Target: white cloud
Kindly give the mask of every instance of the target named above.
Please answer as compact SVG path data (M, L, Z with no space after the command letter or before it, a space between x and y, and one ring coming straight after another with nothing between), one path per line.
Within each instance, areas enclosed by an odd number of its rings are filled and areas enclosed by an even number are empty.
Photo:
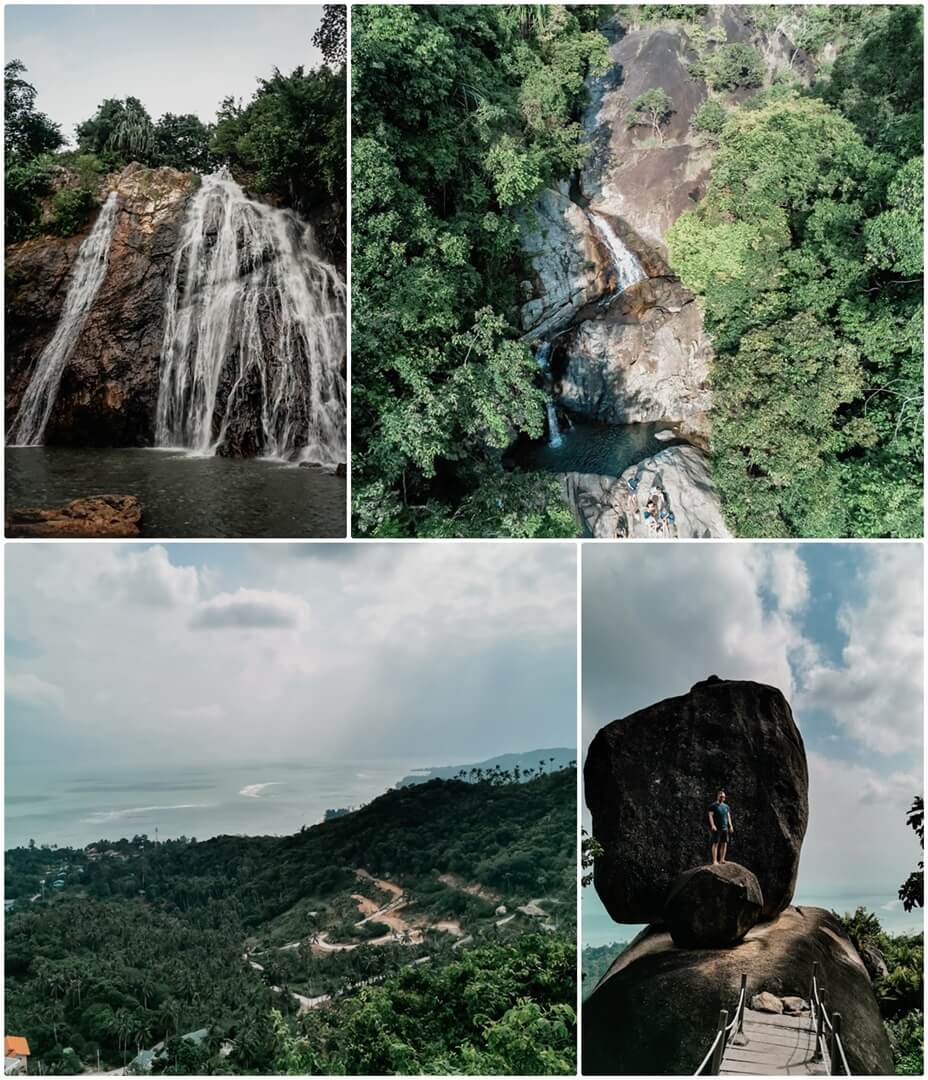
M6 695L10 700L26 706L60 711L64 709L66 698L60 687L49 681L30 672L9 673L5 681Z
M129 601L143 606L160 607L185 607L195 602L198 591L198 576L196 568L188 566L176 566L171 563L167 550L162 545L145 549L131 548L120 558L113 561L100 571L100 583Z
M923 613L921 548L914 545L868 545L862 575L863 597L842 607L837 620L848 639L839 665L820 661L811 663L802 673L803 691L798 699L801 708L815 708L829 712L837 724L865 748L884 754L920 750L922 740L923 660Z

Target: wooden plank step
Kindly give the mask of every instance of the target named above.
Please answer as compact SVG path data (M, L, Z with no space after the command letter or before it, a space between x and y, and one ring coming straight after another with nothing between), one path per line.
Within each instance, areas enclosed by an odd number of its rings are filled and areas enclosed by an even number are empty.
M814 1045L815 1039L813 1032L798 1032L794 1034L781 1033L772 1029L762 1031L745 1029L742 1033L746 1043L732 1042L731 1045L746 1045L759 1043L785 1046Z
M784 1065L788 1064L812 1061L812 1055L806 1051L790 1052L780 1052L782 1048L759 1050L744 1050L739 1048L735 1050L726 1051L724 1060L743 1061L770 1061Z
M762 1012L749 1009L744 1010L745 1023L757 1023L793 1028L810 1025L810 1013L804 1013L799 1016Z

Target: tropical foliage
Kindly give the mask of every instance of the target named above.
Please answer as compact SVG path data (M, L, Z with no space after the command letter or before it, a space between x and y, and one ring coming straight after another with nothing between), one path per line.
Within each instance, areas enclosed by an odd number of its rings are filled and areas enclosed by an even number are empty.
M517 341L516 317L520 227L515 214L544 187L570 175L585 159L586 147L577 117L585 96L584 77L605 67L605 39L594 30L597 10L584 7L448 6L418 7L370 5L353 11L353 483L356 533L379 536L555 536L575 533L553 477L507 473L501 462L502 452L520 432L539 437L543 430L543 400L530 350Z
M709 187L698 208L682 215L669 234L671 261L684 282L700 296L717 355L714 367L714 473L729 523L740 536L919 536L922 528L922 48L921 11L916 7L871 8L865 20L832 16L814 22L845 44L829 73L805 91L797 82L773 85L723 121L716 107L703 106L697 120L720 139ZM708 77L714 86L749 85L757 81L744 50L723 46ZM820 39L806 22L811 48Z

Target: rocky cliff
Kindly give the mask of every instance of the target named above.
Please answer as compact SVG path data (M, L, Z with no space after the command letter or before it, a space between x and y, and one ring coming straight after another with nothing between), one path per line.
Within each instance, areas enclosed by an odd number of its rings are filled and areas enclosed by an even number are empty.
M711 677L690 690L604 726L591 743L584 767L585 798L592 814L592 833L604 850L594 864L594 885L609 914L618 922L651 924L614 962L583 1007L583 1073L588 1074L692 1074L713 1041L720 1009L734 1011L744 973L750 998L765 993L808 1000L814 961L831 1011L841 1012L847 1057L854 1074L892 1073L892 1054L866 967L835 916L822 910L791 906L808 814L808 775L803 743L784 695L771 686ZM729 853L738 861L707 865L710 843L708 808L720 787L727 791L734 827Z
M134 164L108 180L107 188L117 190L117 213L110 254L110 267L66 367L45 434L47 444L87 446L139 446L152 444L161 346L164 330L164 297L187 199L197 183L197 177L168 168L151 169ZM8 247L6 254L6 426L16 413L36 359L53 334L60 315L69 276L85 234L69 237L43 236Z
M763 56L769 78L788 65L793 76L808 76L809 62L780 33L763 34L745 19L743 8L723 5L710 8L699 24L651 23L627 33L620 22L628 16L612 16L602 30L610 39L610 67L604 75L589 80L590 102L581 120L591 148L585 166L570 189L543 193L528 220L523 247L533 275L523 285L522 327L530 340L553 340L552 366L556 406L574 416L617 425L664 421L696 449L688 471L699 475L699 497L679 500L678 531L681 536L728 536L707 461L711 440L711 394L709 386L712 352L697 303L674 277L667 263L666 234L682 212L696 205L710 178L713 145L691 125L708 92L705 80L690 73L707 48L706 41L750 42ZM634 526L614 528L615 476L589 475L566 481L567 497L584 530L596 536L648 536L648 530ZM596 227L604 221L642 268L642 280L617 293L610 286L611 252ZM630 104L640 95L656 88L666 92L673 108L658 137L649 127L629 125ZM686 503L698 502L699 518L689 520ZM734 102L748 92L735 91L729 96Z

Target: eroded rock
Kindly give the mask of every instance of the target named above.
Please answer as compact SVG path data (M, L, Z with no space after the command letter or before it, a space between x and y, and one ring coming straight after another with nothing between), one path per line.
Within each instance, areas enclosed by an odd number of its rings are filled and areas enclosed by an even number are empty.
M589 746L584 771L585 797L592 814L592 833L605 850L595 863L594 885L609 914L618 922L643 923L661 920L672 883L680 874L705 862L709 848L707 810L720 786L726 788L735 826L733 855L757 877L764 897L763 918L773 918L789 904L795 887L800 851L808 820L808 775L804 746L787 701L779 690L757 682L710 679L696 684L687 694L670 698L604 726Z
M686 439L706 448L709 442L711 394L708 383L713 350L703 331L702 314L692 297L675 278L650 278L624 292L603 315L579 323L565 341L566 366L558 388L558 403L574 412L610 424L628 424L663 420L672 422Z
M782 1014L784 1011L784 1002L777 996L767 991L763 991L752 996L750 1000L750 1007L752 1010L775 1014Z
M101 495L71 501L61 507L48 509L36 508L21 508L12 510L6 518L6 535L10 538L125 538L139 536L142 513L141 503L135 496Z
M583 1006L583 1074L588 1075L637 1075L693 1074L712 1042L720 1008L733 1009L739 996L741 973L748 973L748 997L762 989L781 997L807 994L814 961L818 961L821 984L827 988L829 1007L841 1013L846 1054L853 1074L886 1075L893 1072L893 1057L877 1003L863 963L838 920L824 909L789 907L775 920L757 924L735 947L718 950L676 948L668 931L650 927L620 954Z
M763 908L763 896L756 876L749 869L732 862L709 864L687 871L672 884L664 910L664 920L676 946L689 948L722 947L736 943L759 921Z
M564 479L565 496L586 536L598 538L653 538L657 536L650 518L645 518L649 492L656 484L664 493L666 508L674 514L674 523L661 535L671 538L723 538L731 536L722 516L719 498L710 474L706 455L694 446L674 445L625 470L620 477L575 473L567 474ZM628 479L638 478L637 494L629 496Z

